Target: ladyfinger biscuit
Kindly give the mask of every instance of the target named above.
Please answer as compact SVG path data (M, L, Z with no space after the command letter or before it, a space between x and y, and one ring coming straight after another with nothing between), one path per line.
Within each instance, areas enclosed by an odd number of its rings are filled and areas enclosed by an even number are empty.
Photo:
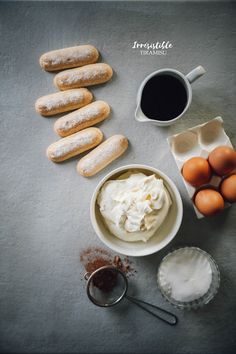
M95 101L79 109L60 118L55 122L54 127L55 132L60 136L63 137L67 136L96 124L102 121L108 117L110 112L110 107L106 102L102 101Z
M101 142L103 137L103 133L97 128L89 128L74 134L68 137L62 139L50 145L47 150L47 154L48 158L54 162L60 162L68 159L79 154L96 146Z
M57 88L61 90L67 90L73 88L77 88L100 84L109 81L113 74L112 68L108 64L102 63L97 63L95 64L87 65L79 68L68 70L63 71L57 74L54 78L54 83Z
M77 169L78 173L82 175L87 177L92 176L104 168L114 160L120 156L124 153L128 146L128 142L127 138L122 135L114 135L105 141L99 146L93 150L85 156L79 161L77 165Z
M98 50L94 46L90 45L82 45L51 51L46 53L41 56L39 60L40 65L44 70L49 71L53 71L71 68L91 64L96 62L99 56Z
M93 97L91 92L85 88L81 88L79 89L74 89L63 92L58 92L41 97L37 100L35 104L35 108L37 112L44 116L51 116L56 114L65 112L80 108L88 104L92 101Z

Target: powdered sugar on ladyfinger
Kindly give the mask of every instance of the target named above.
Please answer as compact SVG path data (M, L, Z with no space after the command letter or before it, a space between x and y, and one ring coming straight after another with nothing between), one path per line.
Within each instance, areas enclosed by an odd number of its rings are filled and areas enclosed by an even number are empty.
M108 64L102 63L95 63L97 64L86 65L80 68L73 69L64 71L59 73L55 76L54 81L55 86L61 90L65 90L73 88L84 87L99 84L106 82L111 79L113 73L112 69Z
M47 155L49 159L55 162L60 162L77 155L98 145L102 141L103 135L100 129L96 128L89 128L74 134L68 137L62 139L50 145L47 150Z
M120 156L125 152L128 146L128 142L127 138L122 135L114 135L105 141L100 145L81 159L77 165L77 169L78 173L82 175L87 177L92 176L104 168L113 161Z
M85 88L81 88L77 89L73 89L66 91L62 92L58 92L40 97L35 103L35 107L36 111L42 115L46 116L50 116L56 114L65 112L79 108L85 106L91 102L93 97L91 92Z
M69 135L100 122L108 117L110 112L110 107L106 102L102 101L96 101L91 103L86 106L75 111L60 118L55 122L54 129L60 136L64 137Z
M65 48L48 52L42 55L39 61L40 65L44 70L48 71L52 71L71 68L91 64L96 62L99 56L98 50L94 46L90 45L80 45L82 46L77 46Z

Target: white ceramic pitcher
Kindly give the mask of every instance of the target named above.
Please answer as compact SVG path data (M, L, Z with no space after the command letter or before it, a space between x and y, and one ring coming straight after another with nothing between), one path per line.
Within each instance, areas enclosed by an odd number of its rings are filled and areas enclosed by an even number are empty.
M192 99L192 90L191 83L192 83L206 72L202 66L198 66L186 75L185 75L178 71L174 69L170 69L168 68L155 71L147 76L142 82L138 91L137 98L137 107L135 113L135 119L140 122L154 123L159 126L168 126L174 123L183 116L188 109L191 103ZM163 121L149 118L144 114L141 108L141 102L143 90L147 82L153 77L161 74L161 75L165 74L177 77L182 82L185 87L187 95L187 101L186 105L184 109L179 116L167 121Z

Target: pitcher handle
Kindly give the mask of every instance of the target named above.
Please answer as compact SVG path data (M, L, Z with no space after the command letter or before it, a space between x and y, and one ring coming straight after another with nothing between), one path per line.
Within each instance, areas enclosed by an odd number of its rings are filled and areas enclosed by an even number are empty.
M190 84L192 83L200 77L205 74L206 70L201 66L198 66L187 74L186 77L190 83Z

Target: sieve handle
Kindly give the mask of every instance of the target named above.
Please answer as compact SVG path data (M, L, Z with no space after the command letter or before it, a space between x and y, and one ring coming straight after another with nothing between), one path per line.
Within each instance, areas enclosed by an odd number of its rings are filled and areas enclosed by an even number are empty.
M173 314L159 307L141 300L134 298L128 295L125 295L125 296L128 300L144 310L155 317L161 320L170 325L176 325L178 321L178 317ZM159 315L160 312L163 315ZM158 311L154 311L154 309L156 310Z
M84 275L84 279L87 280L88 280L91 274L92 273L86 272Z

